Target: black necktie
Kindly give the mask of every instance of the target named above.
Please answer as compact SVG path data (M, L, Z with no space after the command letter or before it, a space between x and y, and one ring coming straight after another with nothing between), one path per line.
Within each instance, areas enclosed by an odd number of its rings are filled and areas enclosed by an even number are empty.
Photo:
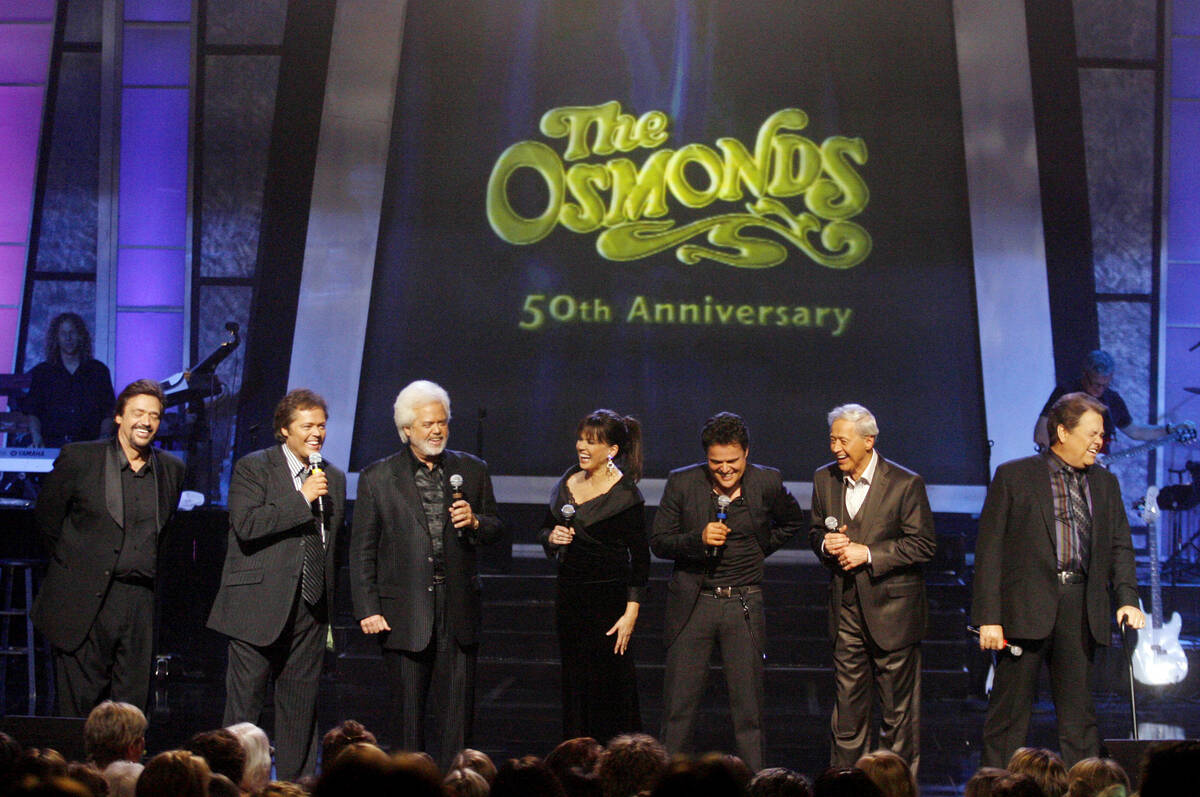
M301 588L302 598L312 607L319 603L324 594L325 588L325 552L320 530L321 517L317 508L318 502L313 502L314 521L309 531L304 537L304 553ZM301 482L311 473L311 468L305 468L301 475Z

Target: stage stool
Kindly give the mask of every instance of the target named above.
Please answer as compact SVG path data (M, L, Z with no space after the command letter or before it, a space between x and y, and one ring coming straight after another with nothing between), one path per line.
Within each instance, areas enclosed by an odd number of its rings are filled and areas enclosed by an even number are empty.
M28 689L28 714L35 715L37 707L36 648L34 629L30 613L33 601L35 570L44 564L36 560L24 559L2 559L0 563L0 582L3 586L3 602L0 606L0 666L0 696L4 701L4 713L8 714L8 673L10 660L23 658L26 666ZM18 629L24 624L22 644L15 644L13 631ZM20 605L13 605L16 596L24 598Z

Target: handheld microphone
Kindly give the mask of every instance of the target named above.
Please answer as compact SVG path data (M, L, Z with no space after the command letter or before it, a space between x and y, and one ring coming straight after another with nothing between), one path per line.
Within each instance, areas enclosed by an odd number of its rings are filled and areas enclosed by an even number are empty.
M824 524L827 530L831 532L836 532L839 527L838 519L833 516L827 516L824 520Z
M451 490L451 497L452 503L463 499L462 485L464 480L460 474L456 473L450 476L448 480ZM455 529L458 539L465 539L465 531L461 528Z
M1013 657L1020 657L1023 653L1023 648L1018 645L1010 643L1005 639L1003 642L1003 649L1006 649ZM980 637L980 631L978 627L969 625L966 627L970 633L976 637Z
M309 455L309 463L311 472L316 473L324 473L323 462L323 455L319 452L314 452ZM324 516L323 500L323 496L318 496L317 501L319 512Z
M731 503L732 499L724 494L717 497L717 521L724 524L727 518L728 507ZM706 547L706 556L713 558L718 557L720 550L720 546L710 545Z
M576 508L570 503L566 503L561 507L560 511L563 521L563 525L569 529L573 529L573 522L576 512ZM563 550L565 546L560 546L556 552L556 558L561 561L563 554Z

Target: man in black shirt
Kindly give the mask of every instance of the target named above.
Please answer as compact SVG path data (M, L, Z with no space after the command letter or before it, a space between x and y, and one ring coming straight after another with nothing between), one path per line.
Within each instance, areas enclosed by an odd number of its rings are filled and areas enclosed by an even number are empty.
M85 717L93 707L106 698L146 708L152 659L154 585L158 537L179 500L185 467L179 459L151 446L161 418L164 394L154 380L140 380L125 387L115 404L116 439L66 445L43 483L34 513L50 556L47 573L32 611L34 623L53 646L60 715Z
M426 708L431 691L437 695L440 740L436 747L438 763L444 770L460 750L470 746L474 711L475 670L481 626L481 588L476 561L476 547L496 541L503 532L486 463L468 453L447 449L451 402L444 388L421 379L403 388L394 405L394 421L403 446L400 451L361 470L350 550L350 574L355 614L364 633L379 637L396 726L393 744L411 751L429 751L426 735Z
M805 517L793 496L784 487L779 470L748 463L749 432L741 417L724 411L707 420L700 437L707 461L670 472L650 536L650 546L658 557L676 560L666 606L665 633L667 656L665 676L663 742L672 754L690 751L694 720L704 689L713 644L719 643L730 699L737 751L753 772L764 767L763 708L763 664L766 650L762 584L764 558L784 544L805 525Z
M1110 354L1102 350L1093 350L1085 358L1080 379L1073 383L1056 387L1045 404L1035 426L1034 439L1041 450L1049 449L1051 441L1046 430L1046 423L1051 407L1063 395L1076 392L1083 392L1099 400L1106 408L1103 415L1105 439L1102 451L1106 454L1118 428L1133 440L1146 441L1158 440L1170 432L1169 425L1149 425L1134 423L1130 411L1120 394L1110 386L1114 378L1115 360Z
M60 447L66 443L98 439L115 399L109 368L93 357L91 337L82 318L74 313L61 313L52 320L48 329L45 347L45 361L32 368L30 391L23 403L23 409L29 418L31 444L36 447Z

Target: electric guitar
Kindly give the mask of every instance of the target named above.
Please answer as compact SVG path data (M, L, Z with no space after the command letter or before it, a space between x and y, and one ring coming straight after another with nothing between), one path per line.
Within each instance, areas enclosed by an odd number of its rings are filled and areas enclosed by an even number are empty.
M1097 456L1097 462L1106 467L1116 462L1130 458L1149 450L1171 443L1177 443L1189 445L1197 439L1197 431L1194 421L1184 421L1170 426L1170 431L1160 439L1146 442L1115 453Z
M1142 519L1147 523L1150 564L1152 608L1150 624L1137 632L1138 636L1137 645L1132 655L1134 677L1143 685L1159 686L1182 683L1187 674L1188 664L1186 656L1179 642L1179 637L1182 621L1178 612L1173 613L1169 623L1163 625L1158 540L1158 530L1159 508L1157 503L1158 487L1152 485L1148 488L1140 508Z

